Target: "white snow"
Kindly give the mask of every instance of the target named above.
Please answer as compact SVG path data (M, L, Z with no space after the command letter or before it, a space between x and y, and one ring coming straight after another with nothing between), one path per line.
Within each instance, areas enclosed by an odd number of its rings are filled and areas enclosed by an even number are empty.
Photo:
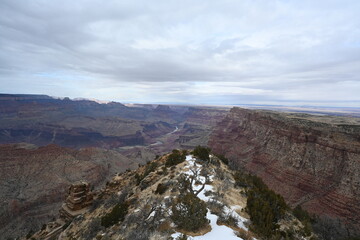
M224 225L220 226L215 223L219 217L211 213L209 209L208 210L207 217L210 221L210 223L212 230L209 232L201 236L192 237L192 239L197 240L216 240L220 239L233 240L238 240L242 238L237 237L232 229ZM247 220L234 211L242 208L237 205L228 207L226 205L224 209L225 214L230 214L235 217L239 220L238 226L246 230L248 230L243 223ZM205 192L213 190L213 186L207 184L205 187L198 195L199 198L207 203L210 199L211 201L211 196L205 196ZM189 167L195 164L195 160L192 155L187 155L186 158L187 164ZM195 191L201 188L201 185L196 185L193 182L193 188ZM171 235L175 239L182 234L177 232ZM203 183L205 182L205 177L199 176L198 175L198 179ZM184 172L184 173L190 176L193 174L190 169ZM200 171L201 165L196 165ZM210 175L209 178L212 180L214 176Z
M150 219L150 218L155 216L155 211L152 211L146 220Z
M192 239L197 240L217 240L221 239L232 240L239 240L242 238L237 237L232 229L225 226L224 225L220 226L216 224L217 218L218 218L216 215L212 214L208 210L207 217L210 221L210 223L212 230L209 232L201 236L192 237ZM175 238L181 235L181 233L176 233L171 235L174 239Z

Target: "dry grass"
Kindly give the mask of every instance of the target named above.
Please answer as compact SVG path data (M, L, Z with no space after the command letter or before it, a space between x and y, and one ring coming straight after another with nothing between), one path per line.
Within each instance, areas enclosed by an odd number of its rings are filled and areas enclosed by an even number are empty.
M204 235L212 230L211 226L209 225L211 224L207 224L206 226L200 229L195 232L188 231L180 229L175 229L176 231L186 235L194 237L195 236L200 236Z
M254 237L252 233L241 228L237 231L235 231L236 236L245 240L252 240Z
M165 221L161 223L160 223L157 229L160 232L167 232L172 231L173 228L171 226L171 222L169 221Z

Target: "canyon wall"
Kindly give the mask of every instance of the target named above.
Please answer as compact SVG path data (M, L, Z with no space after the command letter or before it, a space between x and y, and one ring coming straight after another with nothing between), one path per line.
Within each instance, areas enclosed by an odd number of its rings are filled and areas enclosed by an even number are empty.
M133 161L115 151L96 148L85 148L78 150L52 145L41 147L37 147L30 144L23 143L21 144L12 144L0 145L0 203L0 229L3 239L10 237L13 239L17 236L25 235L31 229L36 230L57 215L66 194L65 194L70 184L79 180L84 180L90 183L93 188L101 187L111 177L116 173L125 171L127 169L135 169L140 162Z
M229 158L234 167L243 168L261 177L268 186L282 195L291 206L300 205L311 213L336 219L340 219L346 226L351 235L360 232L360 133L358 125L349 125L345 123L326 123L320 120L327 118L319 116L320 121L311 121L306 119L306 115L289 114L258 110L249 110L237 108L233 108L227 116L217 126L210 137L209 145L215 153L222 154Z

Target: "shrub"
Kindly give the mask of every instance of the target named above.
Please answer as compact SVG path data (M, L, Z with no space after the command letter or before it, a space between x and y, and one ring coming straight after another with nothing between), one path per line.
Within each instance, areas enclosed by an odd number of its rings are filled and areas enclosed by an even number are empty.
M306 221L304 222L309 222L311 220L309 214L308 215L307 211L303 210L300 205L298 205L293 209L293 213L296 218L303 222Z
M242 187L246 188L250 186L251 184L251 176L241 172L237 170L233 176L235 181L235 187Z
M165 163L165 166L168 167L174 166L180 163L185 161L186 157L186 152L185 154L180 152L179 150L174 149L170 155L168 157Z
M182 234L175 239L177 240L188 240L188 236L184 234Z
M65 223L62 227L63 231L64 230L71 224L71 221L69 221Z
M225 179L225 175L223 170L220 168L215 168L215 174L218 179L223 180Z
M166 191L168 187L164 184L159 183L156 190L155 191L156 194L160 194L160 195L166 192Z
M224 164L228 165L229 163L229 161L224 155L220 154L213 154L220 159Z
M252 222L252 227L254 231L262 235L267 236L271 236L276 233L276 231L278 228L277 222L285 216L285 213L288 208L282 196L277 194L266 186L261 179L255 176L247 175L247 181L251 186L248 192L247 205L247 211L250 215L250 219Z
M177 180L178 181L178 185L176 189L179 190L180 193L183 194L190 192L193 193L190 179L186 176L182 174L181 174Z
M101 218L101 225L107 228L119 222L119 221L123 221L127 213L128 209L128 203L126 202L120 202L122 203L118 203L112 210L112 211Z
M176 225L181 229L188 231L196 231L201 228L207 225L209 221L206 217L207 212L206 203L191 193L181 196L173 203L172 208L172 213L171 218Z
M209 161L210 159L209 155L211 150L207 147L197 146L193 151L193 155L197 158L204 161Z
M225 215L224 214L220 215L217 221L221 224L223 224L234 227L238 227L238 224L239 220L234 216L230 213L229 213Z
M208 202L207 203L208 207L211 213L216 215L219 216L223 215L224 213L224 204L220 202L216 201L210 201Z
M135 174L136 184L139 185L142 180L148 175L152 172L156 170L157 166L156 162L148 162L145 168L144 173L140 175L137 173Z
M304 226L304 234L307 236L311 235L311 234L313 230L311 223L312 220L307 211L303 210L300 205L297 205L293 210L293 212L294 216L302 222Z

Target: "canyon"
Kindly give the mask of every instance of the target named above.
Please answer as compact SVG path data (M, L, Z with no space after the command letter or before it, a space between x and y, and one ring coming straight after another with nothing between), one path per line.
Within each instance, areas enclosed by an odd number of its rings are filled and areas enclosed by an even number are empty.
M230 161L234 168L244 169L262 178L265 183L272 189L283 196L288 203L293 207L300 205L311 213L332 219L340 219L349 235L359 234L360 224L360 130L359 118L351 119L342 117L324 116L318 116L303 114L280 113L271 111L233 108L230 112L216 127L210 137L209 145L215 153L225 155Z
M245 170L262 178L269 187L282 195L291 207L301 206L312 214L329 221L339 223L337 227L327 227L342 233L331 233L336 238L359 235L360 209L360 121L358 113L344 110L331 114L325 111L311 110L312 115L304 113L304 109L295 109L287 108L279 112L264 110L220 107L163 105L142 104L100 103L89 100L75 100L54 98L44 95L22 95L0 94L0 193L1 198L0 219L0 228L5 238L24 235L30 230L37 230L45 223L57 216L67 190L72 183L84 180L90 184L95 192L105 186L113 177L130 170L136 169L173 149L192 149L198 145L209 146L214 153L226 156L230 161L231 168Z
M197 145L205 145L215 123L226 115L228 109L205 107L150 105L139 104L126 106L120 103L111 102L102 104L89 100L75 100L54 98L44 95L28 95L0 94L0 199L1 203L0 214L0 229L4 238L24 235L31 230L39 229L42 225L58 215L59 207L64 200L65 192L73 182L84 180L90 183L96 189L102 188L113 176L131 169L135 169L156 157L175 148L192 148Z

